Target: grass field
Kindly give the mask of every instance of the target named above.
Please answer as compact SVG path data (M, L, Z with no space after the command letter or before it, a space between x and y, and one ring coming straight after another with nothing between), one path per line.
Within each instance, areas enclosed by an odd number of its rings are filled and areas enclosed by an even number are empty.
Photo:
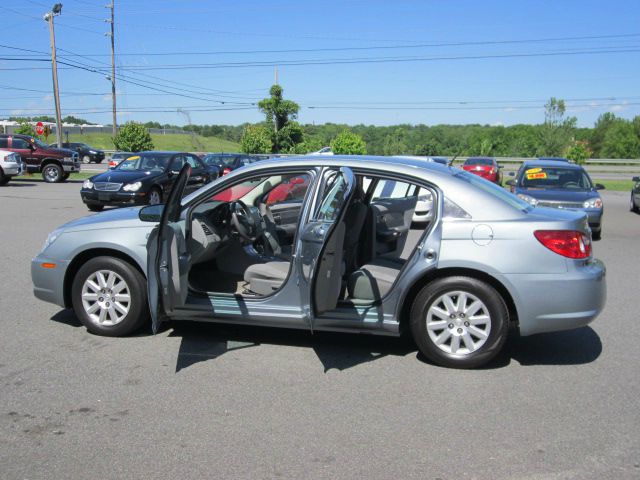
M151 134L155 149L160 150L195 151L226 152L238 152L240 147L239 144L215 137L209 137L174 134ZM99 149L110 150L114 150L115 148L111 140L111 135L107 133L89 133L81 135L77 134L69 135L69 142L82 142ZM46 140L49 144L56 142L56 136L51 136Z

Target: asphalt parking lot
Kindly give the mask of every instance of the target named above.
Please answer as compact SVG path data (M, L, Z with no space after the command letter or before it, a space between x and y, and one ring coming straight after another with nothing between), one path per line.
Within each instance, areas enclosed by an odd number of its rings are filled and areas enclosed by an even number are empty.
M80 182L59 184L17 181L0 188L0 252L3 266L0 278L0 477L6 479L95 478L246 478L551 479L640 478L640 405L638 291L640 216L629 212L627 192L604 192L605 212L603 239L594 245L595 254L608 266L608 299L605 311L591 326L568 332L510 339L504 353L487 368L467 372L433 366L418 356L415 347L403 340L342 334L323 334L196 324L176 324L156 336L144 334L119 340L89 335L71 312L36 300L31 293L30 262L52 229L73 218L89 214L79 197Z

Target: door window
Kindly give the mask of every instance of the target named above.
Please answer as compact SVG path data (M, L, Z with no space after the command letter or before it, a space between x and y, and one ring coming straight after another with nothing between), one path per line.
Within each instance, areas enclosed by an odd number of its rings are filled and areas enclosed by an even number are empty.
M14 137L13 140L13 148L18 149L29 149L29 143L23 139Z
M193 169L200 169L203 167L202 166L199 160L193 156L189 155L186 156L186 161L192 168Z
M314 217L315 220L329 222L335 222L339 214L341 206L343 205L348 189L348 184L345 177L339 172L333 171L328 174L324 181L323 196L320 204Z
M4 137L0 138L0 148L8 148L8 141L7 137Z

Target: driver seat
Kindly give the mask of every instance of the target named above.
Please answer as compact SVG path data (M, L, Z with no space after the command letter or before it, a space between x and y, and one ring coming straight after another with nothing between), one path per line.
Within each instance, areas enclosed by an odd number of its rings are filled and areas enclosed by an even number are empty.
M265 296L271 294L279 289L287 278L291 261L285 260L275 260L264 263L253 264L244 271L244 280L248 285L250 291L256 294Z

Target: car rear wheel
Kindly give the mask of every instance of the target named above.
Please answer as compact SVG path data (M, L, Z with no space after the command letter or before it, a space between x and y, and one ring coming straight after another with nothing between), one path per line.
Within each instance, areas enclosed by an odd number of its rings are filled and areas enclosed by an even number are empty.
M91 333L106 336L124 336L137 330L148 320L149 315L147 307L145 279L139 271L128 263L118 258L104 256L91 259L82 266L75 276L72 286L72 301L74 310L79 319Z
M84 155L82 158L82 162L86 164L89 164L91 161L91 157L88 155Z
M103 210L104 209L104 205L96 204L90 204L92 205L87 205L88 209L93 212L99 212Z
M150 191L149 193L148 200L149 205L161 204L162 200L162 195L161 191L157 187L153 187Z
M45 166L42 171L42 177L45 182L50 183L57 183L63 181L63 171L60 165L54 163L50 163Z
M410 319L412 335L421 353L430 360L442 366L457 368L472 368L488 363L502 348L507 336L509 320L508 310L500 294L490 285L477 279L459 276L439 279L428 284L416 296L411 310Z
M2 169L0 167L0 185L5 185L9 182L10 178L10 177L5 175Z

